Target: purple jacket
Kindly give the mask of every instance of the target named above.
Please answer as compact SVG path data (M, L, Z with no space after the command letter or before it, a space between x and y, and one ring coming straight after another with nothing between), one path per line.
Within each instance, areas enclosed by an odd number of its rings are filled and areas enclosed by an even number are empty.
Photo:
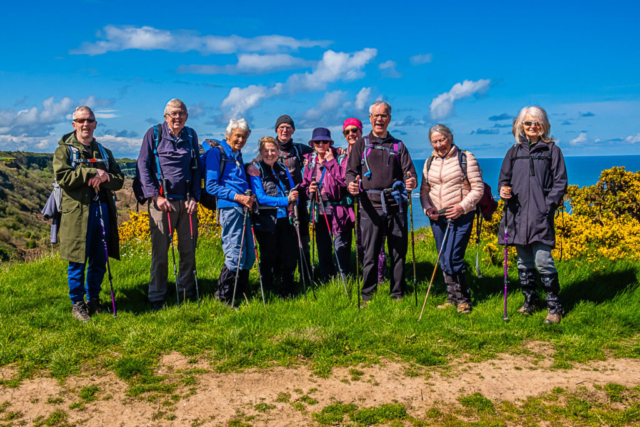
M345 178L345 174L348 161L347 156L339 156L337 150L331 147L334 156L333 160L324 163L326 170L322 186L322 195L325 202L330 202L326 204L326 212L334 233L340 233L346 230L355 220L355 216L353 207L337 205L348 193ZM320 165L316 158L316 152L304 155L307 164L303 171L303 181L301 187L310 200L309 187L312 181L316 180L316 176L320 173ZM320 216L321 212L316 205L316 210Z

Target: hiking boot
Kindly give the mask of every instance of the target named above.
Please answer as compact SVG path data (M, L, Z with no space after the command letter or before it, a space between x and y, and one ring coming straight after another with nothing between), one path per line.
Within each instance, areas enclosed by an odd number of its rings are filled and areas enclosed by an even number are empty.
M517 311L523 315L528 316L532 314L539 309L538 308L536 305L528 305L530 306L525 305Z
M164 306L165 301L153 301L155 302L150 302L152 310L155 311L160 311Z
M544 322L546 324L557 324L561 322L562 316L560 313L557 313L553 314L549 313L545 319Z
M90 316L95 314L99 314L101 312L106 311L106 308L100 302L99 297L92 297L94 298L90 298L86 305L87 307L88 313Z
M74 317L78 320L84 323L85 322L89 321L91 319L89 315L86 303L83 301L79 301L73 304L72 313L73 317Z
M455 307L455 304L452 303L448 301L441 305L439 305L438 304L437 309L446 309L450 307Z
M458 313L464 314L468 314L471 313L472 309L471 305L466 303L462 303L458 305L457 309Z
M363 300L359 308L362 309L364 309L368 307L368 303L370 303L366 300Z

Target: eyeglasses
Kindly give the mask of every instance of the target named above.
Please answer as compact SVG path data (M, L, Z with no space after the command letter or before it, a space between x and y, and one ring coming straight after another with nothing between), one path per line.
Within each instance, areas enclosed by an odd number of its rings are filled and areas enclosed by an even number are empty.
M287 131L291 132L293 129L294 128L288 125L282 125L278 127L278 130L283 131Z
M180 111L182 112L176 112L165 114L168 116L172 118L185 117L188 115L186 114L188 113Z
M345 136L351 133L356 134L358 133L359 129L356 127L352 128L348 128L343 131L343 133Z
M75 119L74 121L79 124L84 124L86 122L90 124L92 124L97 120L93 119Z
M540 126L540 123L537 121L525 121L524 120L523 125L529 127L536 126L536 127Z
M375 119L381 119L385 120L390 116L386 114L377 114L375 115L370 115Z
M330 141L314 141L315 144L330 144Z

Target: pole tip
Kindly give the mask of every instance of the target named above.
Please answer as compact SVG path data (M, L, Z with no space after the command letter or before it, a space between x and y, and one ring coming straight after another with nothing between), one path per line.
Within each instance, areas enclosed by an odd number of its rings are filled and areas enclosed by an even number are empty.
M510 318L505 316L503 319L505 322L509 322L510 320Z

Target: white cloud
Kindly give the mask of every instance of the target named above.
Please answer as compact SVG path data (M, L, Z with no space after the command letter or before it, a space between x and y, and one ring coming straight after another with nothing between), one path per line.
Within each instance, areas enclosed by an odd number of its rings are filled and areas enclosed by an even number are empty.
M587 141L587 133L583 132L581 132L577 137L571 140L570 141L570 145L575 146L577 146Z
M283 84L278 82L274 87L270 88L260 85L252 85L245 88L234 87L230 91L227 97L221 102L221 107L228 110L227 118L237 118L241 117L249 110L260 105L263 99L271 98L282 93Z
M313 67L315 62L292 56L288 54L273 54L269 55L251 54L239 54L237 64L221 65L181 65L178 69L178 73L205 74L223 74L234 75L238 74L247 75L261 75L279 71Z
M430 53L426 54L420 54L410 57L410 61L412 65L419 65L427 63L431 63L433 55Z
M95 110L94 113L96 119L109 119L118 117L120 117L116 114L117 110Z
M639 132L636 136L631 135L625 138L625 141L632 144L640 142L640 134Z
M399 78L403 75L396 70L397 63L391 60L389 60L385 62L380 64L378 68L382 71L384 76L391 78Z
M93 43L85 42L77 49L69 51L73 54L101 55L108 52L134 49L139 50L165 50L175 52L197 51L203 54L227 54L239 52L276 52L284 50L296 51L300 48L323 47L327 46L332 42L324 40L317 41L306 39L300 40L285 36L273 35L245 38L237 36L201 36L193 32L183 31L172 32L165 30L161 30L148 26L137 27L108 25L97 33L97 37L103 39Z
M454 102L457 100L469 97L477 93L486 93L490 86L491 80L487 79L481 79L475 82L468 80L455 84L449 92L444 93L433 99L430 108L431 118L434 120L439 120L450 116L454 111Z
M369 87L363 87L358 93L356 96L355 101L355 109L359 111L364 111L367 105L369 98L371 94L371 88Z
M307 121L317 121L327 114L332 112L332 116L335 116L336 112L341 111L346 107L346 102L347 92L339 91L334 91L332 92L327 92L323 98L321 99L316 108L313 108L307 111L304 115L304 119Z
M22 137L39 137L48 135L52 130L54 125L70 119L68 116L72 113L75 105L74 101L70 98L66 97L57 102L52 97L43 101L42 108L34 107L17 111L13 109L0 109L0 134Z

